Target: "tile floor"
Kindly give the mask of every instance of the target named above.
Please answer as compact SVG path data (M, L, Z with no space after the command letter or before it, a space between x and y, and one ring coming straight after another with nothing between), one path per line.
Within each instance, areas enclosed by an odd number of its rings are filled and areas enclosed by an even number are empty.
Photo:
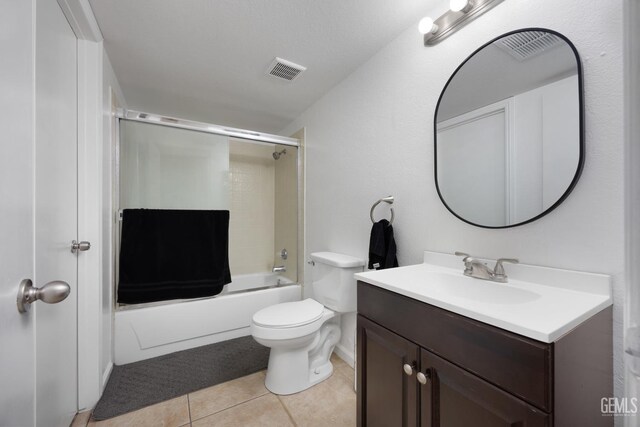
M264 387L265 370L260 372L204 389L104 421L91 421L89 411L77 415L70 427L154 427L158 426L171 427L191 426L196 427L214 426L218 427L231 426L238 427L261 426L356 426L356 395L354 391L354 370L334 354L331 359L334 366L334 373L330 378L317 385L297 394L286 396L278 396L271 393Z

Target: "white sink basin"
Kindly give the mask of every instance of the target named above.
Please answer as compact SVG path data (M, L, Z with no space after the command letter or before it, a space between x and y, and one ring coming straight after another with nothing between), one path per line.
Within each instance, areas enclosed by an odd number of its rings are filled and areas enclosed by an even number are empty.
M465 276L461 273L437 271L430 271L427 273L429 282L432 282L429 288L431 292L445 294L449 294L456 297L484 303L504 305L505 304L521 304L539 299L542 296L536 292L500 283L477 279Z
M553 342L585 320L612 304L610 277L605 275L525 265L508 265L509 283L499 283L463 276L463 264L459 258L448 254L425 252L425 263L404 267L355 274L356 279L459 314L547 343Z

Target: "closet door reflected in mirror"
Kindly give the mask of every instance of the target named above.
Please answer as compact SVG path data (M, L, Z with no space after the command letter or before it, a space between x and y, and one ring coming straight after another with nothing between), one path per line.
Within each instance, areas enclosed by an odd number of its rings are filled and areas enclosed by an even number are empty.
M567 38L554 31L542 29L525 29L506 34L484 45L461 64L448 81L440 97L435 115L435 178L439 195L446 207L458 218L473 225L490 228L503 228L524 224L539 218L557 207L569 194L578 180L584 161L582 88L582 74L579 56L575 48Z

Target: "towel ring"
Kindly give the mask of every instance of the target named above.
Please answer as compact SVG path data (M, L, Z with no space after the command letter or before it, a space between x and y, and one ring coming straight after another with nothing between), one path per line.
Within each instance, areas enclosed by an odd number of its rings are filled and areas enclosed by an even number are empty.
M374 219L373 214L376 207L382 202L388 203L389 204L393 204L394 200L394 196L389 196L384 198L380 199L372 205L370 212L370 217L371 221L375 224L376 221ZM389 219L390 226L393 222L394 218L394 212L393 208L390 208L391 216L390 221Z

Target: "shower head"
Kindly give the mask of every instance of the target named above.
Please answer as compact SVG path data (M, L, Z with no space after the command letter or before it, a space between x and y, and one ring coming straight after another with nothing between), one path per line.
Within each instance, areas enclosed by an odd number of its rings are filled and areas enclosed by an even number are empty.
M284 149L280 151L281 152L276 151L272 153L273 158L276 160L278 160L282 154L286 154L286 149Z

